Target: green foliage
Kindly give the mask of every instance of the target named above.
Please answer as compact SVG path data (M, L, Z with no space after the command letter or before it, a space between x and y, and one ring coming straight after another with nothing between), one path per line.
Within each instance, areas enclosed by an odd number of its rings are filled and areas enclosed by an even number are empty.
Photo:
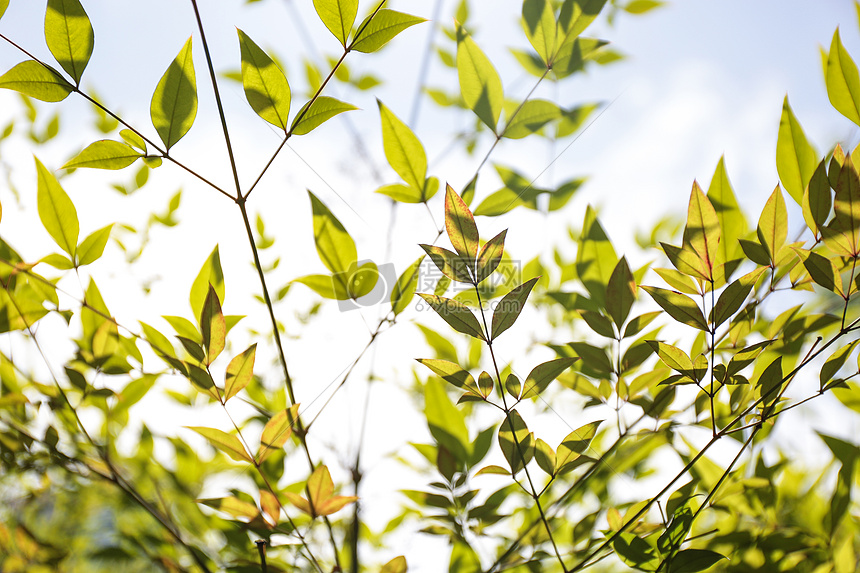
M35 213L15 212L25 225L3 226L0 251L0 568L4 571L408 571L412 547L393 547L406 535L439 538L450 571L580 571L588 568L658 572L735 571L855 571L860 543L856 491L860 445L819 432L827 468L807 468L787 461L772 437L775 423L797 423L795 408L829 393L844 419L860 414L857 296L860 291L860 149L818 155L785 96L777 133L776 166L780 180L750 229L721 157L706 192L694 180L678 245L681 224L658 224L642 241L648 253L617 251L593 206L570 205L584 177L538 188L532 166L489 162L499 142L541 138L557 142L580 132L598 103L567 104L533 95L544 82L560 82L621 57L603 40L581 36L595 22L648 12L664 4L655 0L524 0L512 52L521 70L538 78L526 97L518 100L511 77L472 24L467 0L441 26L448 41L430 48L450 75L444 87L425 90L464 129L455 139L466 157L486 140L489 150L460 193L435 169L430 137L377 99L382 149L352 151L332 121L322 135L331 154L385 158L396 180L376 182L376 192L429 220L436 232L412 249L399 274L358 256L373 242L309 190L306 237L282 238L287 217L254 192L293 135L304 135L358 105L329 96L338 81L351 102L389 78L361 72L360 65L424 18L350 0L313 0L313 10L342 53L318 59L303 53L304 75L287 74L280 37L265 51L240 29L230 62L213 61L197 1L192 3L197 29L158 81L149 108L155 136L81 85L97 43L90 19L79 0L48 0L44 21L46 51L5 42L29 58L0 75L0 87L22 93L21 116L0 134L51 155L48 145L68 145L62 177L35 159ZM164 275L199 241L154 234L189 227L175 185L141 230L114 215L81 208L78 168L122 171L142 159L127 180L100 184L128 196L147 185L150 169L189 175L206 202L192 214L227 245L235 239L227 226L246 232L252 266L236 266L232 251L214 246L192 281L169 294L190 292L185 310L156 298L141 275L153 241L176 241L175 261L157 260ZM178 143L196 124L198 92L191 48L197 41L218 111L205 121L221 128L232 178L207 163L192 168ZM520 205L551 217L565 208L583 222L546 252L516 260L509 248L542 231L521 226L480 234ZM218 90L221 67L278 142L268 160L247 162ZM860 75L837 30L826 58L824 81L832 107L860 126ZM92 125L101 139L69 144L57 112L35 127L45 108L30 101L61 102L71 94L97 109ZM399 444L372 463L366 426L374 415ZM367 308L329 324L327 298L353 309L382 286L375 319ZM366 373L364 409L349 395L349 416L333 415L330 404ZM397 352L417 341L412 322L428 348L405 353L428 356L403 365L381 341L393 329ZM297 276L312 237L324 273ZM367 340L332 343L359 314ZM409 443L403 417L420 421L421 436ZM291 118L292 82L308 99ZM235 209L235 220L221 220L220 197ZM273 184L293 210L296 191ZM323 379L329 363L343 370L333 381ZM31 55L50 52L61 70ZM256 298L246 296L248 279L259 280ZM403 391L405 407L384 402ZM387 526L364 516L387 514ZM107 215L91 233L80 229ZM360 433L345 423L360 417Z

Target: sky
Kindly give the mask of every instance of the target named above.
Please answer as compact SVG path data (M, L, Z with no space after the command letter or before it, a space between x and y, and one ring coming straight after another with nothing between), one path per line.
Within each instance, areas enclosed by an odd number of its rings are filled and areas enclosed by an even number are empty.
M629 252L639 266L657 256L634 251L633 234L666 213L683 215L693 180L706 186L723 155L735 190L752 223L778 180L774 161L780 113L785 95L812 142L822 154L839 141L851 148L859 141L856 127L830 107L823 81L819 46L828 48L837 25L847 50L860 59L860 36L854 3L848 1L762 0L679 0L641 17L619 14L612 26L599 20L586 34L609 40L627 59L554 85L542 84L535 93L566 106L603 101L602 113L571 143L503 141L490 161L513 165L545 187L574 176L589 176L589 181L566 209L551 216L519 210L507 218L477 220L482 236L490 237L509 226L509 252L525 260L548 250L581 223L586 204L594 205L619 252ZM432 174L460 189L470 179L491 141L482 139L474 156L446 152L456 131L469 128L474 121L466 114L440 111L426 98L415 113L420 67L416 63L429 39L452 48L436 26L429 22L410 29L379 54L347 58L352 73L374 73L387 82L377 91L361 94L338 85L328 94L354 103L362 109L329 122L310 135L292 139L250 201L252 212L262 212L283 263L272 275L275 290L294 277L323 270L313 248L306 188L310 188L331 208L357 240L359 257L393 263L400 271L420 254L417 245L435 237L434 224L421 207L399 206L390 236L391 206L372 190L397 178L384 161L375 95L414 129L426 148ZM229 283L225 312L250 315L244 325L266 332L267 320L250 298L258 291L243 230L232 203L167 165L155 171L145 189L127 198L106 187L115 174L78 172L64 181L81 217L82 235L115 220L141 226L151 210L161 210L181 185L180 231L159 229L130 279L153 284L149 298L128 287L117 250L109 251L106 265L92 270L113 313L129 324L153 314L188 314L186 293L203 260L218 242ZM83 2L95 26L96 48L82 85L155 138L148 116L150 96L161 74L189 36L193 36L200 104L196 125L174 149L179 158L228 186L231 178L191 5L173 0L126 1L102 0ZM280 56L292 85L294 114L305 98L303 57L323 65L326 55L338 57L337 43L316 19L308 1L264 0L239 10L240 2L200 2L217 72L238 70L237 27ZM417 329L402 325L359 370L320 419L332 428L316 446L327 451L344 430L355 435L361 424L354 407L365 400L367 365L392 363L391 384L374 386L368 437L374 445L365 458L386 472L399 471L387 459L400 448L404 434L426 440L425 430L406 414L415 406L404 389L411 385L410 358L426 351ZM304 405L331 392L330 385L363 347L377 308L343 313L330 301L299 339L288 337L287 347ZM518 1L472 2L474 38L500 71L508 97L525 97L535 80L520 70L507 48L526 46L518 27ZM19 207L6 187L0 187L3 216L0 230L5 238L27 236L26 245L14 244L29 257L39 257L53 248L47 234L28 230L37 223L31 149L5 146L3 160L16 166L14 178L23 195ZM220 84L243 183L250 182L278 144L278 135L252 113L238 84L223 80ZM37 152L48 167L57 168L76 150L101 137L89 128L91 113L83 101L66 101L61 138ZM41 30L43 3L12 0L0 31L44 58L49 58ZM297 285L279 310L289 329L300 327L293 313L306 311L316 299ZM454 90L457 76L433 60L426 84ZM429 18L436 12L434 1L401 0L390 7ZM0 93L0 125L21 110L13 94ZM500 186L488 164L479 177L478 200ZM23 58L13 47L0 43L0 69L7 69ZM382 499L386 491L383 480L368 480L368 500ZM353 135L357 134L380 177L362 160ZM441 2L442 25L449 25L455 1ZM437 222L442 216L441 194L429 204ZM446 327L432 316L419 320L441 331ZM566 426L557 423L546 431L563 435ZM799 210L792 210L793 229L800 225ZM515 338L502 351L517 353ZM803 415L822 423L814 411Z

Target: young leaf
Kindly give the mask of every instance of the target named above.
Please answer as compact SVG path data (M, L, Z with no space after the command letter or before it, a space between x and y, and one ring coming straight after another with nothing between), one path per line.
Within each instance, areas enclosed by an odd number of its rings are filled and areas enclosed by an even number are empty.
M604 307L606 287L618 260L616 253L608 237L600 224L595 211L588 205L586 212L581 234L579 239L575 266L577 275L591 296L592 300L600 306Z
M579 36L596 18L605 5L607 0L564 0L559 14L558 23L559 28L566 38L575 37Z
M532 46L544 62L548 64L555 52L557 37L557 27L552 3L548 0L524 0L522 8L522 24L527 38Z
M687 296L677 292L650 286L642 286L641 288L647 292L669 315L679 322L707 332L709 330L707 323L701 310L694 300Z
M627 318L635 298L636 292L636 283L625 257L622 257L617 264L610 277L606 289L606 309L619 329Z
M239 439L235 436L213 428L185 426L187 428L196 432L202 436L216 448L222 451L236 461L245 461L253 463L253 459L247 452Z
M556 465L555 474L561 474L567 473L579 465L577 462L580 457L588 448L597 431L601 421L596 421L585 425L573 431L564 438L556 450Z
M417 361L427 367L446 381L458 388L464 390L477 388L475 381L472 375L453 362L437 359L418 359Z
M190 37L160 80L153 95L150 112L153 124L167 150L180 140L190 129L196 117L198 103L196 85L196 79L192 56L192 41Z
M113 170L123 169L144 155L122 142L110 140L101 140L93 143L88 146L76 156L63 165L61 169L80 168L93 168Z
M469 271L468 263L458 254L438 246L419 244L443 274L453 280L465 283L476 284Z
M842 234L846 236L853 255L860 252L860 179L850 156L845 158L845 161L841 168L836 188L834 204L835 220Z
M450 240L455 249L466 261L469 268L473 270L478 251L479 239L478 231L472 214L468 207L449 184L447 185L445 203L445 227Z
M226 334L226 322L222 313L219 299L214 287L210 284L201 314L200 323L203 347L206 353L206 359L205 363L207 366L212 363L223 350L225 346Z
M392 306L392 311L395 316L401 313L407 306L413 298L418 278L420 265L424 257L417 260L404 271L393 286L390 299Z
M315 10L323 23L328 29L338 40L342 46L346 47L347 39L355 20L358 9L359 0L313 0Z
M468 34L462 27L458 27L457 34L458 39L457 60L457 66L461 93L466 106L470 109L495 133L504 100L504 94L501 79L490 61Z
M739 207L738 203L727 174L724 157L721 157L709 186L707 196L713 206L720 224L722 238L720 242L718 251L720 255L718 259L722 261L729 261L740 258L742 255L738 239L747 233L747 223L743 213Z
M312 517L325 516L332 514L358 499L354 496L333 496L334 485L328 469L325 465L319 465L308 479L306 488L309 496L307 500L292 492L286 492L286 497L298 508Z
M841 41L838 28L834 33L826 66L826 85L829 98L834 108L856 124L860 125L860 75L856 66Z
M273 453L282 448L291 435L293 427L298 419L298 404L295 404L289 408L280 411L269 420L264 427L261 437L261 442L259 451L256 457L258 465L267 459Z
M788 227L786 206L778 184L766 203L759 220L757 232L760 243L766 249L772 264L775 264L779 252L786 240Z
M480 395L486 398L491 394L494 387L494 383L492 377L485 371L479 375L478 384Z
M684 231L683 248L689 247L697 256L708 274L708 279L713 279L713 271L717 261L718 246L721 239L720 223L714 208L698 184L694 181L689 202L687 224Z
M78 85L91 56L94 44L94 33L89 19L79 0L48 0L45 21L45 35L48 48L63 68L75 81Z
M520 139L537 132L545 125L550 122L561 117L561 111L555 103L541 99L527 100L516 112L514 116L509 118L507 123L503 131L503 136L509 139Z
M511 410L499 429L498 440L503 453L511 468L512 473L515 474L526 466L534 454L534 442L533 435L529 432L525 422L516 410Z
M682 374L687 375L692 377L693 367L693 363L689 356L681 349L669 344L654 340L648 340L647 342L665 365Z
M242 64L241 68L242 82L245 95L253 110L264 120L286 131L291 101L291 93L287 79L283 72L267 54L241 30L237 30L239 37Z
M481 328L480 324L475 316L470 309L461 303L454 300L441 297L442 296L418 293L437 313L441 317L453 328L459 332L478 338L482 340L486 340Z
M309 102L304 105L298 113L295 118L289 132L294 135L302 135L307 134L326 121L339 114L344 112L359 109L352 105L327 96L319 96L313 103Z
M215 290L219 301L225 301L225 288L224 277L220 261L220 254L217 244L203 265L192 285L189 298L192 311L195 318L200 317L211 285Z
M78 265L87 265L92 263L99 259L103 253L110 235L113 223L96 231L85 238L77 248L78 261Z
M490 341L494 340L501 334L514 324L525 305L527 299L531 291L541 277L535 277L513 289L500 300L493 313Z
M403 556L397 556L383 565L384 566L380 569L380 573L406 573L408 569L407 564L406 558Z
M242 353L234 357L228 365L226 370L224 394L224 403L234 396L249 384L253 376L253 371L255 360L256 342Z
M139 150L144 154L146 153L147 149L146 142L140 135L129 129L122 129L119 133L120 137L129 145Z
M541 364L532 369L523 385L523 389L522 398L525 399L533 396L537 396L545 390L552 381L571 366L579 358L559 358Z
M395 184L384 185L378 188L375 192L387 196L393 200L398 202L416 204L424 202L427 198L423 196L423 189L417 189L411 186L397 183Z
M350 47L352 50L364 53L369 53L377 51L400 33L409 27L427 21L423 18L387 9L380 9L375 16L371 14L360 25Z
M424 187L426 177L427 165L426 155L422 144L409 127L393 114L381 101L377 100L382 126L383 148L389 163L407 184L420 192Z
M337 218L331 212L312 192L308 191L312 207L314 238L317 251L322 262L332 273L343 273L349 271L350 267L357 261L357 254L354 241Z
M507 230L504 230L483 245L478 255L476 269L476 279L479 284L496 270L504 252L504 244Z
M37 203L39 216L44 227L60 248L67 253L72 260L76 260L76 251L79 232L79 224L76 210L70 198L62 188L54 175L36 158L36 165L38 178L37 193Z
M33 60L29 60L16 65L0 77L0 88L10 89L44 102L58 102L63 100L74 90L73 86L56 71Z
M553 477L555 469L556 456L551 446L538 437L535 441L535 447L534 456L539 467L546 473Z
M741 307L758 279L766 269L766 267L760 267L728 285L720 295L712 311L711 319L715 328L719 326L737 312Z
M784 100L778 135L776 155L778 173L785 189L794 200L800 205L804 191L809 182L816 167L817 161L817 154L808 141L799 122L792 111L786 95Z

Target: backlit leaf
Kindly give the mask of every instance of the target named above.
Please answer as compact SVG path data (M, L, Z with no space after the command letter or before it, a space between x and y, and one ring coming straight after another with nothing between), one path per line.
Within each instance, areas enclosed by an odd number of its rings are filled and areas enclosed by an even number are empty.
M407 564L407 559L403 556L397 556L382 566L379 573L406 573L408 569Z
M590 38L576 37L568 36L567 40L560 46L552 63L553 72L558 79L567 77L583 69L586 62L590 60L600 53L599 50L607 44L606 41Z
M257 464L261 464L266 459L273 453L282 448L291 435L293 427L298 419L298 404L295 404L289 408L278 412L265 424L261 437L261 442L259 451L256 458Z
M150 112L153 124L167 150L175 144L189 131L196 117L198 100L197 98L196 81L192 55L192 41L190 37L160 80L153 95Z
M77 248L78 262L79 265L87 265L92 263L99 259L103 253L110 235L113 226L112 224L96 231L85 238Z
M722 237L718 250L720 254L719 260L724 262L736 259L741 257L741 250L738 239L747 233L747 223L743 213L739 207L738 203L727 174L724 157L721 157L709 186L707 196L713 206L720 224Z
M425 400L425 413L430 433L438 443L446 448L459 460L466 460L470 452L470 440L463 413L451 403L440 381L430 378L425 386L424 394Z
M856 66L841 41L838 28L834 34L831 45L828 58L825 77L828 96L834 108L856 124L860 125L860 75Z
M511 410L499 427L498 440L503 453L514 474L521 470L532 458L534 454L534 436L529 432L525 422L516 410Z
M601 421L596 421L587 424L573 431L564 438L556 450L556 474L563 474L569 472L578 465L577 460L588 448L596 433Z
M853 255L860 252L860 179L850 156L845 158L845 161L841 168L836 188L834 204L835 220L841 232L847 239Z
M123 169L144 155L122 142L110 140L101 140L93 143L88 146L76 156L63 165L62 169L81 168L93 168L113 170Z
M0 77L0 88L10 89L44 102L58 102L64 100L75 88L57 72L33 60L29 60L16 65Z
M539 395L548 387L550 383L571 366L578 358L558 358L541 364L532 369L524 383L522 397L524 399Z
M456 281L465 283L474 284L474 281L469 271L468 263L458 254L438 246L420 244L421 246L440 271L446 276Z
M377 100L380 112L382 127L383 146L386 157L390 165L407 184L420 192L424 187L427 168L427 161L424 149L420 141L408 126L398 118L381 102Z
M714 208L698 184L694 182L689 201L687 223L684 232L683 249L690 248L697 256L702 263L702 267L708 271L708 278L713 280L713 271L717 261L718 248L721 238L720 223Z
M455 363L446 360L436 359L418 359L417 361L430 369L437 375L456 387L462 390L478 388L472 375Z
M333 273L341 273L349 271L350 267L357 261L357 254L354 241L337 218L331 212L312 192L308 191L312 206L314 238L317 252L324 265Z
M44 227L60 248L67 253L72 260L76 259L77 242L79 233L79 224L76 210L70 198L62 188L54 175L36 158L36 165L38 178L37 193L37 202L39 217Z
M792 111L786 95L784 100L778 135L776 156L777 169L784 188L797 203L801 204L804 191L812 176L817 164L817 155L815 150L808 141L799 122Z
M785 243L787 236L788 227L786 206L782 194L781 189L777 186L767 201L763 209L758 223L757 232L760 243L766 250L772 263L776 261L777 255Z
M88 63L92 53L94 44L94 35L92 26L84 9L79 0L48 0L45 21L45 38L49 49L65 71L79 84L83 73Z
M253 462L253 460L247 452L239 439L235 436L214 428L186 426L187 428L196 432L202 436L216 448L225 453L233 459L237 461L242 461Z
M348 300L351 298L344 282L340 280L336 280L334 276L322 274L315 274L296 278L294 281L305 285L324 298L332 300Z
M855 340L834 352L825 362L820 371L820 388L823 389L833 378L839 371L845 363L854 349L860 341Z
M457 65L461 94L466 105L470 109L495 133L504 100L504 95L502 83L498 73L490 61L464 29L460 27L457 31L458 40L457 59Z
M549 0L524 0L522 10L522 24L527 38L532 46L545 63L549 62L555 52L557 29L553 5Z
M500 300L494 310L491 329L492 333L490 339L494 340L501 334L513 325L522 311L530 293L540 278L541 277L535 277L513 289Z
M479 236L473 215L467 206L450 185L446 185L445 203L445 228L451 242L455 249L465 260L469 268L473 270L479 248Z
M363 53L369 53L377 51L400 33L409 27L427 21L423 18L387 9L380 9L370 22L371 15L359 26L356 38L351 45L351 49Z
M478 255L476 268L477 282L480 283L494 272L498 266L504 251L504 242L506 237L507 229L503 231L485 243Z
M843 281L835 260L827 258L816 252L798 248L793 249L801 259L805 268L815 283L836 294L843 295Z
M682 550L675 554L672 559L672 567L671 571L674 573L695 573L706 570L721 560L727 558L722 555L707 549L696 549L692 548Z
M224 400L225 402L242 390L249 384L253 376L253 370L255 361L256 347L256 342L242 353L234 357L228 365L226 371L225 377Z
M418 278L420 265L424 257L417 260L402 273L392 288L390 299L392 306L392 311L395 316L401 313L406 308L413 298Z
M237 29L240 43L242 84L247 99L252 108L261 118L282 129L286 129L291 103L291 91L286 77L283 72L268 55L241 30Z
M482 340L486 340L482 331L480 324L475 316L469 308L459 302L436 295L418 293L437 313L444 320L453 328L459 332L478 338Z
M297 114L290 129L290 133L294 135L303 135L310 132L323 123L335 116L344 112L359 109L352 105L327 96L319 96L308 109L309 102L305 104Z
M538 437L535 442L535 447L534 456L539 467L546 473L551 476L554 475L555 467L555 453L550 445Z
M595 211L589 206L586 210L585 218L579 241L575 266L577 275L591 296L592 300L601 307L605 305L605 293L608 282L618 262L618 258L608 237L599 222Z
M804 219L814 234L818 234L820 228L824 226L830 214L832 206L832 195L826 168L826 158L819 163L812 176L808 186L804 191L801 205Z
M350 32L354 23L358 9L359 0L314 0L313 4L316 11L322 21L328 29L335 37L345 47Z
M519 109L513 117L509 119L503 131L503 136L509 139L521 139L538 131L545 125L550 122L561 117L561 112L557 105L552 102L541 99L527 100ZM548 4L548 0L542 0Z
M679 373L686 374L693 372L693 363L689 356L681 349L669 344L654 340L648 340L647 342L654 350L663 363Z
M559 14L558 23L561 33L565 38L576 37L584 31L596 18L605 5L607 0L564 0Z
M225 285L223 272L221 266L219 249L217 245L212 252L203 265L192 285L190 293L190 303L194 318L200 317L207 297L209 292L210 284L215 290L219 301L225 301Z
M619 329L627 318L635 298L636 292L636 282L624 256L622 257L617 264L611 275L607 284L606 293L606 309Z
M641 286L669 315L679 322L707 332L708 330L708 325L701 310L694 300L687 296L677 292L650 286Z
M740 309L753 287L756 281L762 275L766 268L760 267L728 285L720 295L712 311L711 319L715 328L719 326L733 315Z

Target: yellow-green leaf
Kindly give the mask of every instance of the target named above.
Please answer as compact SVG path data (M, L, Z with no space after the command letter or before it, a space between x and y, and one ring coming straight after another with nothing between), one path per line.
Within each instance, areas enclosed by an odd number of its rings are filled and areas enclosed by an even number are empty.
M425 405L425 415L430 433L438 443L446 448L456 459L465 461L471 453L471 442L463 413L451 403L441 382L434 378L427 380L424 391Z
M599 222L595 211L588 205L586 212L581 235L580 235L575 266L577 275L591 296L592 300L600 306L604 306L606 287L618 261L618 258L608 237Z
M455 363L446 360L436 359L417 359L417 361L425 366L449 383L462 390L471 389L477 389L474 379L472 375Z
M534 454L534 437L528 430L527 425L516 410L512 410L500 426L498 434L498 440L503 453L511 468L512 473L515 474L526 466Z
M860 178L849 155L841 168L836 188L834 204L835 220L842 232L848 239L853 254L860 252Z
M254 520L259 515L259 511L255 505L249 502L232 497L201 499L197 500L198 502L214 509L228 514L237 518L246 518L250 520Z
M160 80L153 95L150 112L153 124L167 150L175 144L189 131L196 117L198 103L195 74L192 55L192 39L189 38Z
M380 569L380 573L406 573L408 568L406 558L403 556L397 556L383 565L384 566Z
M62 169L81 168L93 168L113 170L123 169L144 155L124 143L111 140L101 140L93 143L88 146L76 156L63 165Z
M226 336L226 322L223 314L218 296L213 286L210 283L209 288L200 317L200 323L202 339L202 345L206 353L206 359L205 363L207 366L212 363L223 350L225 346Z
M522 24L527 38L532 46L545 63L549 62L554 53L557 39L557 27L552 3L548 0L524 0L522 8Z
M331 212L312 192L308 191L312 208L314 240L319 257L325 266L333 273L343 273L349 271L351 266L357 262L357 253L354 241L337 218Z
M856 124L860 125L860 76L856 65L842 44L838 28L833 37L827 62L826 73L826 85L829 98L834 108Z
M742 257L742 253L738 239L747 234L747 223L743 213L740 208L728 177L724 157L721 157L709 186L707 196L713 206L720 224L722 237L718 248L718 259L722 262L730 261Z
M242 353L234 357L228 365L226 371L225 379L224 398L225 402L234 396L249 384L253 376L253 371L255 360L256 342Z
M79 231L79 224L76 210L70 198L62 188L54 175L36 158L36 164L38 180L37 191L37 206L40 219L44 227L60 248L67 253L72 260L76 260L76 250Z
M564 0L559 14L558 23L560 34L563 34L565 38L574 38L578 36L594 21L608 0Z
M817 235L828 219L832 206L832 195L826 168L826 159L821 161L812 176L808 186L804 191L802 202L802 211L804 219L812 232Z
M189 299L194 318L200 317L211 285L215 290L219 301L225 301L225 288L224 277L220 261L219 247L216 245L212 252L201 268L192 285Z
M478 338L482 340L486 340L481 328L480 324L475 316L469 308L459 302L436 295L418 293L421 298L425 300L437 313L444 320L453 328L459 332Z
M446 249L437 246L421 244L422 248L443 274L453 280L465 283L476 284L470 273L467 261L458 254Z
M495 340L501 334L513 325L524 308L528 297L533 288L541 277L536 277L514 288L502 298L494 309L491 330L491 340Z
M423 256L417 260L404 271L393 286L390 298L392 306L392 311L395 316L402 312L412 300L417 283L419 273L419 269Z
M561 111L556 104L547 100L539 99L534 99L525 102L508 121L503 131L503 136L510 139L518 139L523 138L536 132L548 123L561 117Z
M820 371L820 389L824 389L825 387L839 371L845 363L854 349L860 341L855 340L850 343L835 351L825 362Z
M298 419L298 412L299 404L295 404L289 408L280 411L271 418L265 425L261 437L261 442L259 451L257 455L257 464L261 463L277 450L281 449L289 438Z
M79 84L83 73L90 59L94 45L94 35L92 26L84 9L79 0L48 0L45 21L45 35L48 48L66 72Z
M377 100L380 112L382 127L383 146L386 157L391 166L409 186L421 192L424 188L427 168L427 161L424 149L420 141L408 126L393 114L381 101Z
M797 203L801 204L803 193L815 170L817 162L817 153L808 141L799 122L793 112L786 96L784 100L777 141L776 160L778 173L785 189Z
M352 105L327 96L320 96L308 107L311 102L306 103L297 114L290 129L290 133L294 135L303 135L308 133L326 121L339 114L347 111L359 109Z
M759 267L728 285L720 295L711 313L711 320L713 321L714 327L718 327L740 309L756 282L766 269L766 267Z
M345 48L346 42L355 20L358 9L359 0L313 0L315 10L323 23L326 27Z
M261 118L278 127L285 130L288 122L291 100L291 91L286 77L283 72L271 58L250 38L241 30L237 30L240 42L241 62L241 73L244 92L251 107Z
M564 438L556 450L556 465L555 474L562 474L572 470L578 465L578 458L588 449L589 445L593 439L601 422L597 421L585 425L573 431Z
M624 256L618 262L609 279L606 289L606 309L619 329L627 318L636 296L636 282Z
M407 28L426 21L424 18L386 9L381 9L374 15L369 15L358 28L356 35L350 47L352 50L364 53L370 53L378 50Z
M233 459L237 461L242 461L253 462L253 460L237 437L214 428L185 426L189 429L194 431L202 436L216 448L225 453Z
M694 300L689 297L678 292L651 286L641 286L669 315L679 322L707 332L708 330L708 325L701 310Z
M683 244L684 249L689 248L694 252L701 262L703 267L708 273L708 279L713 279L713 271L717 261L718 248L721 238L720 222L713 206L699 186L697 182L694 181L689 202L687 224L684 231Z
M324 298L334 300L350 300L350 295L346 288L346 284L341 280L336 280L333 275L315 274L313 275L308 275L294 279L294 281L305 285Z
M0 88L10 89L45 102L58 102L63 100L74 90L73 86L56 71L33 60L29 60L16 65L0 77Z
M816 252L798 248L794 248L795 253L799 256L803 264L813 281L824 288L841 296L844 294L842 278L835 260L827 258Z
M457 34L458 38L457 65L461 94L466 105L470 109L495 133L496 128L504 101L504 93L502 83L497 71L487 57L462 27L458 27Z
M760 242L767 252L771 263L775 263L778 253L786 241L788 228L786 205L780 188L778 184L767 201L763 209L758 223L757 234Z
M503 231L485 243L478 255L476 269L476 277L478 284L492 274L498 266L504 251L504 243L507 230Z
M469 269L473 271L478 252L479 238L477 227L473 215L466 204L457 194L451 186L447 184L445 203L445 225L448 236L457 253L464 258Z
M96 231L85 238L77 248L78 261L78 265L87 265L92 263L99 259L103 253L110 235L113 223Z
M537 366L532 369L523 385L523 389L522 398L524 399L539 395L548 387L550 383L566 370L571 367L578 358L565 357L552 360L543 363Z
M554 451L551 446L538 437L535 442L535 446L534 457L539 467L546 473L551 476L554 475L555 470L556 456Z

